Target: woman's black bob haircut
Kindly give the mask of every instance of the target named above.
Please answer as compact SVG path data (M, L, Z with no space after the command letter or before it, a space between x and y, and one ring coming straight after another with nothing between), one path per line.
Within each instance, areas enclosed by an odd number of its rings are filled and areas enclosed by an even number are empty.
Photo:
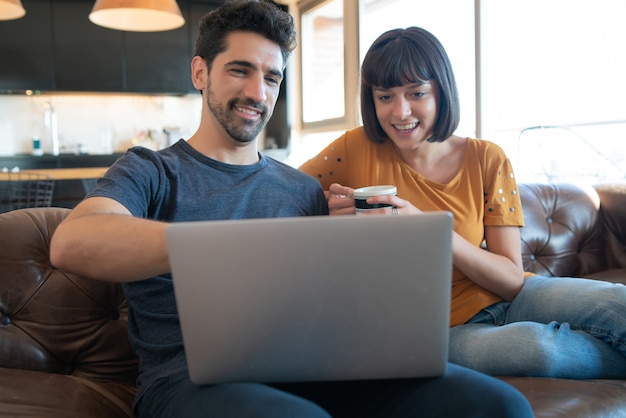
M369 49L361 67L361 110L364 128L369 139L376 143L384 143L388 138L377 119L372 91L373 87L390 88L427 81L435 83L439 93L438 113L432 136L428 142L442 142L452 135L459 125L460 110L457 86L448 56L438 39L426 30L416 27L410 27L405 29L395 29L387 31L377 38Z

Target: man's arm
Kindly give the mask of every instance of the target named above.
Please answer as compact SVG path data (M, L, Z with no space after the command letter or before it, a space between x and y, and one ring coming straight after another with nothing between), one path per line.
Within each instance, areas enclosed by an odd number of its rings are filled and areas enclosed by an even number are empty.
M82 201L58 227L52 238L50 252L51 262L59 268L69 272L100 280L119 282L140 280L170 271L169 260L165 235L167 223L133 217L125 207L113 199L102 197L93 197Z

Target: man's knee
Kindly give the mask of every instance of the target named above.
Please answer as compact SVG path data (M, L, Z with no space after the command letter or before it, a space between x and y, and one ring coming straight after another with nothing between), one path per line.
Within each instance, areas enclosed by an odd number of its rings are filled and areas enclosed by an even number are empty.
M219 414L215 416L235 416L243 418L288 418L292 417L329 418L331 417L319 406L308 400L263 384L229 384L227 385L218 385L213 388L215 391L212 396L212 404L224 410L225 414Z

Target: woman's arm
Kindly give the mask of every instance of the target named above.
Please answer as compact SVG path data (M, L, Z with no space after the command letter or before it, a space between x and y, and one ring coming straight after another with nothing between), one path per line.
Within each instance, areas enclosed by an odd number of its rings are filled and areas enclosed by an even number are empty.
M524 277L523 266L521 256L521 240L518 226L485 226L486 250L474 245L457 233L453 231L452 244L454 265L478 285L507 300L513 299L522 288ZM421 213L421 211L409 202L396 196L376 196L367 200L373 203L386 203L397 207L399 214ZM379 213L385 213L382 209Z
M518 226L485 226L485 235L487 246L486 250L472 244L460 235L454 231L452 239L453 261L456 267L480 286L506 300L512 300L522 288L524 277L523 266L521 256L521 240ZM353 189L337 184L332 184L328 192L329 211L331 215L354 214L354 202L351 196ZM400 214L420 213L421 211L409 202L396 196L376 196L367 200L371 203L386 203L397 207ZM387 213L382 209L370 213Z
M453 236L453 258L455 266L478 285L507 300L512 300L522 288L524 275L521 253L521 244L519 226L485 226L485 235L487 250L477 247L466 240L455 232Z

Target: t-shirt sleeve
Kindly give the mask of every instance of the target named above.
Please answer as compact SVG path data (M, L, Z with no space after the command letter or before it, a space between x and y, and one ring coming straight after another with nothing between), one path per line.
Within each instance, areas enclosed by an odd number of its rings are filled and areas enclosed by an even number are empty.
M133 216L145 218L150 216L150 205L153 198L152 193L158 189L159 177L157 165L159 160L151 155L153 151L137 149L130 149L126 154L118 159L98 182L96 186L87 197L99 196L114 199L127 208Z
M489 146L485 147L483 167L484 179L485 215L484 224L487 226L524 226L524 221L520 197L512 165L502 149L493 143L485 143Z

